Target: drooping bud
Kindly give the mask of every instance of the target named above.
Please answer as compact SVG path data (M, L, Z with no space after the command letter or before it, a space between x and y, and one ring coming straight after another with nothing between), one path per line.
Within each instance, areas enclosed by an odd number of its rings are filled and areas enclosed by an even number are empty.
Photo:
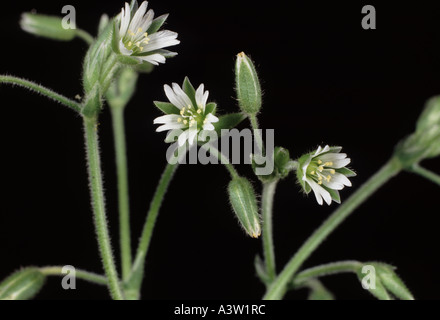
M45 282L46 276L44 275L36 268L28 267L15 272L0 283L0 300L25 300L33 298L41 289Z
M20 24L21 28L25 31L32 34L54 40L65 41L69 41L75 38L76 34L75 29L63 28L62 21L62 17L44 15L31 13L23 13L21 17Z
M261 224L258 209L256 196L253 188L250 182L245 177L234 177L229 184L228 189L230 202L235 213L241 225L247 234L254 238L258 238L261 234Z
M416 124L416 131L398 144L395 151L395 155L399 160L403 167L408 168L416 164L425 159L436 157L440 155L440 96L429 99L425 107Z
M111 84L107 93L107 99L110 107L115 108L124 108L128 103L134 94L138 77L138 73L130 68L123 68L115 81Z
M377 273L386 289L399 299L406 300L414 300L413 296L409 290L400 278L394 271L395 268L389 265L381 263L376 265Z
M260 83L257 74L255 67L253 63L250 58L246 56L246 55L243 51L237 55L237 58L235 67L236 85L236 92L238 101L240 108L243 112L248 114L253 115L257 114L260 110L262 105L262 95Z

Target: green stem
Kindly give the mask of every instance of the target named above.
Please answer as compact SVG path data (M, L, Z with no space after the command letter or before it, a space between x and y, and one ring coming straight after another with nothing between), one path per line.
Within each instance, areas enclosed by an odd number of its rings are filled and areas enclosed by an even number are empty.
M155 224L165 195L171 181L178 166L178 164L167 164L156 190L153 198L150 207L143 229L133 266L131 275L127 285L127 291L135 295L139 292L142 283L145 261L150 244Z
M128 178L126 152L125 130L124 123L124 107L110 107L112 117L115 146L117 172L118 192L120 239L120 244L122 268L122 278L125 282L129 278L132 266L131 239L130 224L129 195Z
M260 132L259 127L258 121L256 115L249 115L250 122L252 127L254 131L254 135L258 146L261 152L264 153L263 142L263 140Z
M401 164L394 157L388 162L335 211L311 236L302 246L290 260L269 288L263 299L272 300L282 299L288 283L304 262L328 236L332 232L360 205L371 195L390 179L402 170Z
M75 269L75 276L80 279L93 283L101 285L107 285L108 283L106 277L101 275L83 270L77 269ZM65 272L64 274L62 270L64 268L61 266L45 266L47 267L43 267L39 268L39 271L43 274L49 276L65 276Z
M440 186L440 176L433 172L422 167L417 164L416 164L411 167L410 171L418 174L423 177Z
M93 44L93 43L95 39L89 33L84 30L80 29L76 29L75 32L77 37L81 38L83 40L89 45Z
M295 289L301 286L306 282L311 279L342 273L355 273L361 268L363 264L357 261L340 261L321 265L307 269L297 274L294 278L292 285Z
M231 178L238 177L239 175L235 168L230 162L228 158L217 148L212 145L211 145L204 144L200 146L205 149L209 149L210 152L219 160L221 164L225 165L226 169L227 169L231 176Z
M108 283L110 293L113 299L118 300L124 299L120 286L117 272L112 252L105 210L102 177L99 150L97 127L97 122L96 118L84 118L85 136L88 166L89 179L96 232L100 253Z
M276 188L278 181L276 180L271 182L263 184L262 201L262 207L263 229L263 244L264 256L266 268L266 272L268 277L271 282L275 279L276 275L276 270L274 248L273 242L272 223L273 201Z
M0 75L0 83L14 84L38 93L46 97L66 106L79 113L80 113L82 108L80 104L61 95L47 88L30 81L16 77L3 75Z

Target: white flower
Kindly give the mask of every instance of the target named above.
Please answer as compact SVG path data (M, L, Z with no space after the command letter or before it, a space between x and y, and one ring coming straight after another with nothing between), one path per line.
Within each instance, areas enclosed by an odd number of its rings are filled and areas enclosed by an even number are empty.
M166 110L162 106L168 103L154 102L158 107L167 114L159 117L154 120L154 124L162 124L155 131L160 132L170 130L165 141L170 142L169 137L178 136L178 145L183 146L187 140L191 146L193 144L198 133L203 130L208 131L215 129L212 123L220 121L214 114L215 110L215 103L207 103L209 92L204 90L204 84L200 85L197 90L193 89L188 79L184 79L187 87L191 86L193 95L189 92L190 97L178 84L173 83L171 88L168 84L164 86L165 94L171 103Z
M351 161L345 153L340 153L342 147L329 147L327 144L323 149L320 145L314 153L306 154L299 159L299 163L297 175L299 181L306 193L308 193L313 189L317 202L322 206L323 200L329 205L334 201L340 203L339 189L340 191L346 186L352 186L351 182L347 177L355 176L356 174L346 167Z
M178 33L167 30L157 31L169 15L163 15L155 19L153 9L147 10L148 2L144 1L136 11L137 5L131 9L129 4L125 2L125 8L123 8L119 17L119 50L122 55L134 57L140 61L146 61L152 64L157 65L165 62L165 58L178 54L164 49L163 48L179 44L181 42L177 39Z

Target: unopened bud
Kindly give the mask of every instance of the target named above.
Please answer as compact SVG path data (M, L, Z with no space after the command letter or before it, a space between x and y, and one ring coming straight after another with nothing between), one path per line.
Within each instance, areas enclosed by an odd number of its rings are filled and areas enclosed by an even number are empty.
M240 177L234 177L229 184L228 189L230 202L235 213L241 225L247 234L254 238L258 238L261 233L261 224L258 209L256 196L253 188L250 182L246 178Z
M14 273L8 277L0 283L0 300L25 300L33 298L41 289L43 287L46 277L36 268L30 268L32 267L22 269Z
M240 107L242 111L248 114L254 115L260 111L262 104L262 96L260 83L257 74L255 67L253 63L250 58L246 56L244 52L242 52L237 55L236 66L235 65L236 86L236 90L238 102Z
M21 17L20 24L21 28L25 31L29 33L47 38L54 40L65 41L69 41L75 38L76 34L75 29L63 28L62 21L61 17L29 13L23 13Z

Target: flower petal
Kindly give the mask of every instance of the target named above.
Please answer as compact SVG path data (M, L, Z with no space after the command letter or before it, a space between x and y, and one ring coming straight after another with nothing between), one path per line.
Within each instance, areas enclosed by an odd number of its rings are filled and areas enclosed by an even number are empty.
M214 116L214 115L210 113L208 114L207 114L205 118L207 121L207 122L211 123L215 123L219 121L218 117Z
M157 32L149 36L150 41L149 42L144 48L144 52L148 52L179 44L180 42L177 38L178 34L175 32L167 30L164 30Z
M331 167L337 169L347 166L351 161L351 159L349 158L344 158L346 159L336 160L332 161L333 163Z
M165 131L172 129L181 129L185 127L185 125L178 123L168 123L158 127L156 130L156 132L160 132Z
M349 179L344 175L340 173L337 172L333 175L332 180L336 183L343 184L343 185L351 187L352 185Z
M181 88L177 83L172 83L172 86L177 99L179 100L181 104L187 107L190 106L192 106L192 102L191 101L187 95Z
M189 131L187 130L183 132L182 133L178 138L178 143L179 147L183 146L188 138L189 134Z
M156 118L153 123L156 124L161 124L172 123L177 122L177 119L181 117L179 115L171 114L169 115L164 115Z
M158 53L157 54L153 54L146 56L135 56L138 58L144 61L146 61L154 65L158 65L160 63L165 63L166 60L164 56Z
M185 107L187 107L188 106L183 103L181 103L181 101L177 98L175 93L173 89L168 85L164 85L164 90L167 97L170 102L179 109L181 109Z
M202 108L203 111L205 108L205 104L203 104L204 88L204 84L200 84L200 85L196 91L195 96L195 98L197 106L198 107Z

